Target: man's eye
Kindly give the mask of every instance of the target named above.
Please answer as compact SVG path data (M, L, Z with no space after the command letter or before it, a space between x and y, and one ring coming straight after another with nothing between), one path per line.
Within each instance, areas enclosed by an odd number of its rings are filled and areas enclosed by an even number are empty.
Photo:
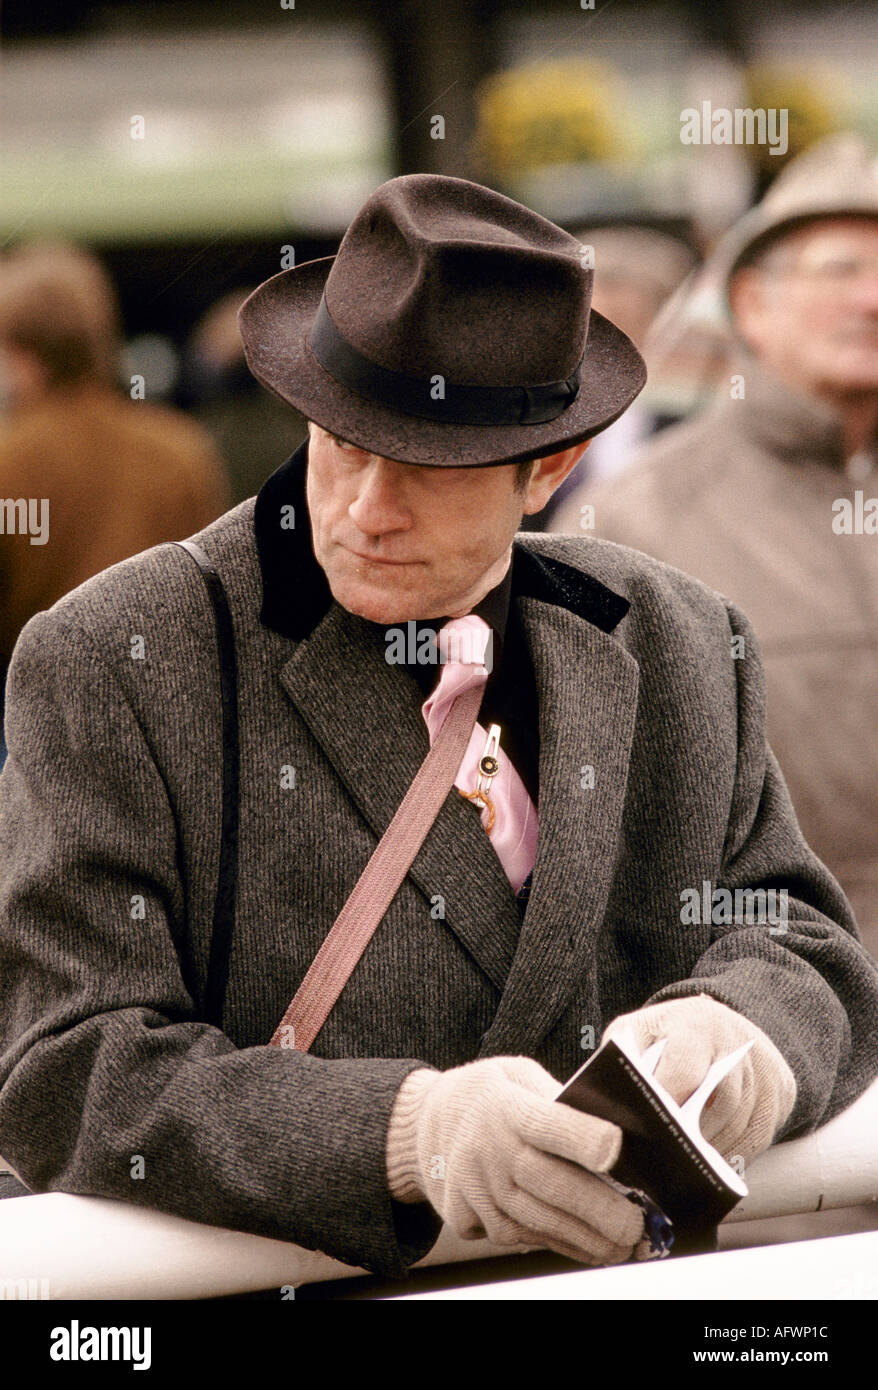
M860 268L860 262L854 258L836 258L817 263L814 267L813 273L818 276L829 278L846 279L856 276Z

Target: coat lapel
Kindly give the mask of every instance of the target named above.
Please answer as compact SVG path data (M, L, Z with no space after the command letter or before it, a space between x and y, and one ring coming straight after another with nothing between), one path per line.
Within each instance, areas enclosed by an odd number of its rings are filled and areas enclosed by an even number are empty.
M493 1024L483 1040L479 1056L531 1054L554 1024L588 972L593 971L597 939L613 877L637 706L638 664L631 654L607 633L570 610L529 597L518 599L537 680L540 733L538 843L530 896L517 947ZM594 787L583 787L583 768L594 768Z
M540 714L539 838L530 897L522 924L511 887L481 825L478 810L451 791L409 873L429 903L437 892L445 898L445 920L502 996L479 1055L532 1052L560 1014L591 964L613 874L637 705L638 663L611 635L567 609L530 597L518 599L536 676ZM334 604L309 638L301 642L280 673L281 682L375 836L382 836L429 748L418 685L407 672L386 662L384 642L368 624ZM594 768L594 787L582 787L583 767Z
M280 681L328 759L344 787L377 838L383 834L428 751L430 742L421 712L422 695L415 679L400 667L387 664L381 632L334 603L309 637L302 641L280 672ZM500 992L509 974L521 925L513 891L483 829L477 808L451 790L408 874L429 901L438 893L444 897L445 920Z

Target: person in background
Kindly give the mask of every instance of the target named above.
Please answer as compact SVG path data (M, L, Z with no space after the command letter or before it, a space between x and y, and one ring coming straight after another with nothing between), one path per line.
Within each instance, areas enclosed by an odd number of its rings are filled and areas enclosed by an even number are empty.
M308 428L303 417L256 381L247 367L237 321L238 310L254 287L231 290L212 305L196 325L188 341L184 361L183 403L206 429L225 463L233 506L258 492L268 477L306 438Z
M595 270L593 308L620 326L643 353L650 371L652 367L646 339L650 327L663 307L695 266L694 253L677 237L643 227L612 225L572 233L584 248L590 248ZM591 444L587 453L538 515L524 518L523 530L547 530L566 498L583 485L612 477L626 467L638 446L674 419L661 410L649 384L643 396Z
M149 381L142 384L146 399L130 399L119 386L120 334L115 292L100 263L84 250L61 243L22 246L0 262L0 382L5 416L0 441L0 730L6 669L18 635L28 619L101 570L157 544L190 534L228 509L229 493L222 463L203 430L175 410L149 403ZM0 732L0 767L6 759Z
M752 619L767 670L769 740L781 763L805 837L841 883L854 908L867 947L878 952L878 342L878 167L874 151L849 134L823 142L789 165L760 204L729 232L715 252L740 349L724 390L705 412L650 443L631 470L599 487L581 487L552 520L552 531L582 533L581 522L593 523L597 535L639 549L688 572L741 605Z

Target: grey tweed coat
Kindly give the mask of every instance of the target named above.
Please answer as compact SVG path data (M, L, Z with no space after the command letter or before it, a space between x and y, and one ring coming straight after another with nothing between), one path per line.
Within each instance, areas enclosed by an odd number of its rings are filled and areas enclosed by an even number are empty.
M745 616L724 598L670 567L607 541L528 534L516 539L532 567L548 566L541 596L515 594L537 678L540 728L539 850L524 920L474 807L452 791L398 894L308 1056L267 1046L274 1028L428 749L416 680L388 662L375 629L334 603L300 641L266 622L269 596L277 612L299 604L295 578L278 594L256 545L252 497L194 536L221 571L231 603L239 655L242 753L240 877L224 1031L205 1023L201 1010L220 842L220 712L212 615L199 572L177 546L156 547L104 571L28 622L12 654L7 691L8 761L0 779L0 1150L32 1190L106 1195L202 1221L293 1241L382 1274L399 1276L435 1242L440 1222L428 1204L398 1205L387 1191L384 1139L398 1086L415 1066L451 1067L482 1056L529 1054L563 1080L585 1060L584 1044L618 1014L658 1000L706 992L753 1020L775 1042L795 1073L799 1095L781 1137L805 1133L850 1103L878 1073L878 970L860 944L847 899L804 841L764 730L764 682L756 640ZM681 893L711 886L787 888L790 906L788 929L681 921Z

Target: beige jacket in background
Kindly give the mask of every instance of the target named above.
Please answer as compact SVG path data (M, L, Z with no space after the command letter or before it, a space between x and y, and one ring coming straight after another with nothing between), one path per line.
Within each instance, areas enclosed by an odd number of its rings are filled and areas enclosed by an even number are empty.
M859 481L846 472L839 425L828 409L782 385L752 358L741 362L744 399L721 398L696 418L661 434L637 456L630 470L600 488L583 489L569 499L552 524L553 531L596 535L639 549L689 573L728 597L748 614L761 645L767 679L769 740L782 767L805 838L841 883L855 911L867 947L878 952L878 534L838 534L833 528L835 499L878 496L878 471ZM594 505L594 531L580 529L583 504Z
M145 401L135 401L102 385L90 383L55 390L40 402L14 413L0 433L0 508L4 499L48 499L48 527L46 543L31 544L31 535L20 533L18 520L5 521L0 539L0 658L9 659L18 635L28 619L101 570L162 542L187 537L223 513L229 505L229 491L223 464L204 430L175 409Z

